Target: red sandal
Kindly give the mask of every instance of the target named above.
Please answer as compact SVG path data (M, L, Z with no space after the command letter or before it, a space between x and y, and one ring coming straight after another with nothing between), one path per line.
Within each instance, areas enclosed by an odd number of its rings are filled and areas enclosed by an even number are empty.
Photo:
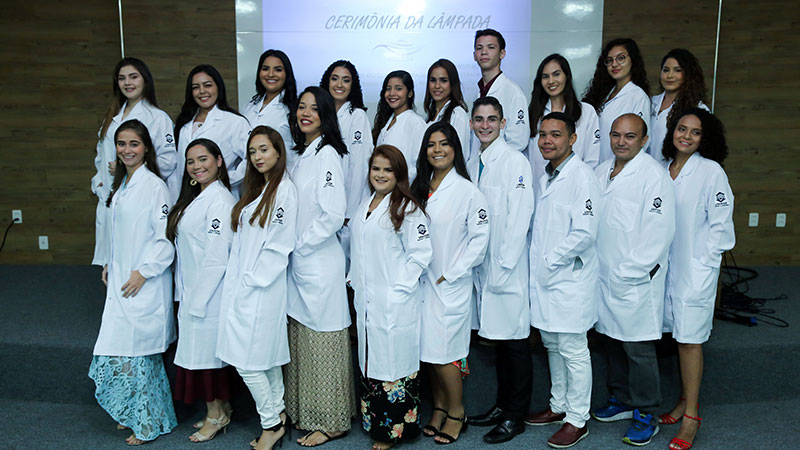
M668 446L669 450L688 450L692 448L693 444L682 439L676 437L671 440ZM695 417L685 414L682 416L698 422L698 431L703 419L700 417Z
M680 421L681 417L676 418L670 415L670 413L665 413L658 416L658 422L659 424L670 425L678 423ZM681 397L678 402L684 401L685 403L685 398Z

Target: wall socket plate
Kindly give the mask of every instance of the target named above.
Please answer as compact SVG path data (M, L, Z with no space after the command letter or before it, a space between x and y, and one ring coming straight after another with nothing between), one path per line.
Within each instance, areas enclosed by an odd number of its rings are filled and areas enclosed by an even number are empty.
M754 212L749 214L748 225L750 227L756 227L758 226L759 218L759 214L756 212Z
M22 223L22 210L12 210L12 222L15 223Z
M776 227L780 227L781 228L786 227L786 213L779 213L777 214L776 215Z
M49 248L49 243L48 236L39 236L38 241L40 250L48 250Z

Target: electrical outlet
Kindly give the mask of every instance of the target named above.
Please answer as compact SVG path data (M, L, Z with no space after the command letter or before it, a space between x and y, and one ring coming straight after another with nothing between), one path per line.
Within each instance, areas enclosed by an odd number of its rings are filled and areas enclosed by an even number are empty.
M12 210L12 222L17 223L22 223L22 210Z
M38 240L39 244L39 249L42 250L48 250L49 248L49 243L48 236L39 236Z
M779 213L777 214L776 215L776 227L781 227L781 228L786 226L786 213Z
M749 214L749 218L748 225L750 227L756 227L758 226L759 218L759 214L755 212Z

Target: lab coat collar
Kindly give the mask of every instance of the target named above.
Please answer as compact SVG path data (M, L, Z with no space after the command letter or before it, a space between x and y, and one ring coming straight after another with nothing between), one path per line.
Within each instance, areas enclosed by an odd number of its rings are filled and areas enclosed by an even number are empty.
M612 99L605 102L606 103L612 102L622 97L631 93L638 87L633 81L629 81L629 82L625 84L618 94ZM606 97L607 100L609 95L610 96L613 91L613 87Z
M416 112L412 109L410 108L398 115L393 115L396 119L398 122L403 116L407 116L410 112L410 114L416 114ZM391 123L391 118L390 121L387 123ZM397 125L397 123L394 124Z
M546 172L539 180L541 191L541 197L544 198L554 191L557 184L569 178L576 165L575 160L579 159L574 151L567 161L563 163L558 175L554 181L547 187L547 181L549 176Z
M448 100L442 107L437 114L437 115L434 121L436 122L437 121L441 120L444 114L444 113L448 107L448 106L452 100Z
M350 115L350 107L351 103L350 101L346 101L337 112L337 118L340 120L348 115Z
M145 104L148 103L146 99L142 98L133 108L125 120L126 121L137 117L134 115L140 113L140 109L146 108ZM119 124L123 122L122 116L127 106L127 100L121 107L117 115L113 117L113 121Z
M694 170L698 167L701 161L702 157L698 152L692 154L684 165L675 181L684 177L687 177L692 174ZM675 159L670 159L667 165L667 170L669 167L674 160Z
M144 164L140 167L139 167L129 179L120 186L124 185L126 190L133 186L139 181L147 177L146 172L150 172L148 168Z
M483 163L485 167L491 163L498 158L503 151L498 149L501 148L505 145L504 139L501 133L496 140L492 142L485 150L480 153L480 158Z
M300 157L302 159L307 158L316 153L318 146L320 146L322 138L322 135L320 135L309 144L304 151Z
M224 189L223 184L218 180L212 181L212 183L199 193L199 195L194 199L197 200L205 196L215 195L213 193L220 188Z
M212 128L217 121L221 120L223 115L223 111L218 109L216 103L208 113L205 121L201 127L197 130L197 134L193 138L195 139L200 137L208 131L208 129ZM183 126L187 126L191 129L193 122L199 112L199 110L194 116L191 121Z
M373 219L374 217L382 215L388 208L389 202L391 197L391 193L387 194L381 201L377 207L370 213L368 218L366 213L369 211L369 206L374 199L376 194L373 192L363 211L363 214L359 214L358 219L363 223L367 222Z
M626 164L620 172L615 178L607 187L607 191L613 190L615 187L620 185L619 180L633 175L637 173L644 160L647 158L644 148L642 148L636 156ZM614 167L614 162L612 162L611 167Z
M456 177L460 176L456 171L455 167L452 167L448 173L447 173L437 189L433 194L428 200L428 204L434 202L441 197L440 193L444 191L451 186L455 184Z

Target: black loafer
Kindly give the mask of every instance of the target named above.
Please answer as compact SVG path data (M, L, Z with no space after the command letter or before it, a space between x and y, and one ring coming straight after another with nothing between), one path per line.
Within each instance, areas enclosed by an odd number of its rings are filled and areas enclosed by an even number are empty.
M482 414L474 416L468 418L468 424L475 426L492 426L496 425L501 422L502 418L502 410L494 404L489 410Z
M523 433L525 429L524 422L520 420L507 419L502 421L496 425L493 429L483 436L483 440L487 443L493 444L506 442L514 438L515 436Z

